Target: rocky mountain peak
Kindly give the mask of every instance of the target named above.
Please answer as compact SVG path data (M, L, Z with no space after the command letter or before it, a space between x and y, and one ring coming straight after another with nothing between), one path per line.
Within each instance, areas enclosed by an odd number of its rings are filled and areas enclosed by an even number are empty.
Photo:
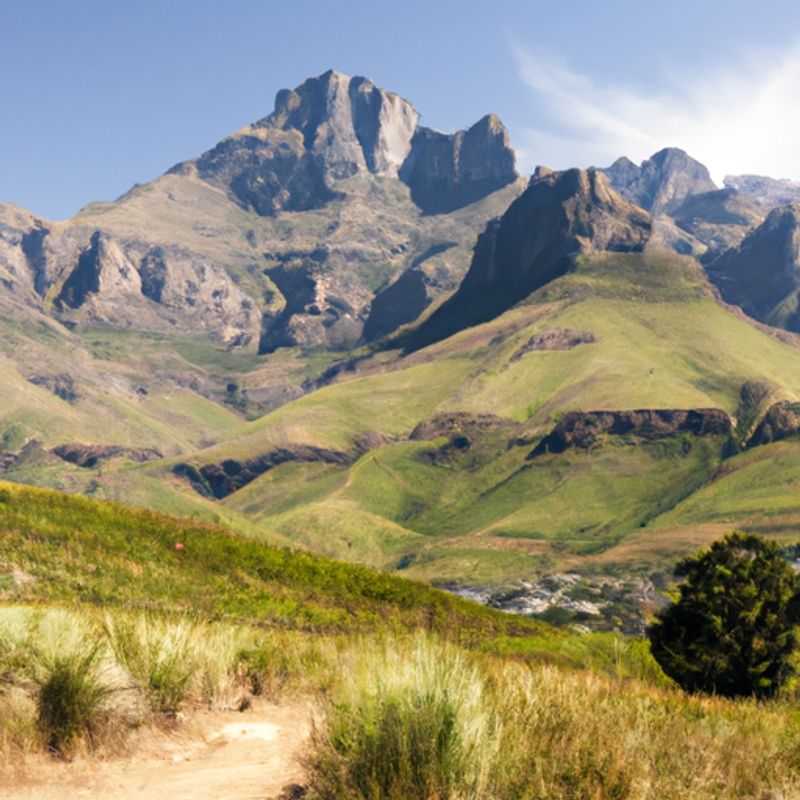
M687 196L716 190L718 187L714 184L706 167L679 148L664 148L638 166L625 157L619 159L610 167L603 170L616 190L629 200L654 214L668 213L679 205Z
M273 113L219 143L194 163L179 165L174 172L196 171L201 178L227 191L239 204L267 217L284 210L297 211L319 208L354 188L341 183L357 175L398 178L409 186L413 201L426 213L446 213L474 202L516 180L515 159L507 130L496 115L488 114L467 130L448 135L419 126L419 114L410 103L394 93L381 89L365 77L353 77L331 70L294 88L278 91Z
M559 172L540 167L534 174L526 191L515 200L501 218L490 223L478 241L470 268L458 291L420 330L417 345L422 346L450 335L460 329L492 319L549 282L571 270L577 256L597 251L634 252L643 250L652 232L650 215L621 196L611 185L606 175L600 170L571 169Z
M364 171L383 176L396 177L411 148L411 141L420 117L412 105L398 95L378 88L367 78L350 76L330 70L321 76L307 80L294 90L283 89L277 93L274 113L252 126L255 130L276 129L287 131L297 130L302 133L304 147L319 157L327 178L335 180L343 179Z
M401 179L410 187L413 201L426 213L446 213L474 202L516 180L515 155L510 143L508 131L496 115L489 113L467 130L448 135L422 126L418 129L413 139L411 151L400 172Z
M800 333L800 202L774 208L762 223L744 238L739 246L727 251L709 266L709 274L727 301L741 306L748 314L770 324Z
M769 208L800 201L800 181L794 181L786 179L776 179L763 176L746 174L735 176L729 175L724 178L725 187L733 189L762 206Z

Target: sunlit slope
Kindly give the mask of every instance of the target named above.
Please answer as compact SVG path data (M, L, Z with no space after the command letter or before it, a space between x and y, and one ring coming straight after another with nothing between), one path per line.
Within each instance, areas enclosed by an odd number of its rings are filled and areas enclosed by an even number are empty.
M646 530L713 479L730 444L723 436L695 437L685 434L651 442L613 436L601 447L529 458L532 449L564 412L575 410L676 409L718 408L736 417L742 383L755 381L770 387L772 398L795 400L800 394L800 351L717 303L695 261L669 255L605 255L584 259L573 273L552 283L521 305L490 323L464 331L425 350L393 361L382 354L363 364L355 376L322 389L243 427L241 434L188 460L196 466L248 461L279 448L310 445L348 455L349 463L280 463L213 504L329 555L401 569L422 577L499 580L585 559L587 563ZM464 451L450 446L447 436L411 441L408 437L419 423L452 412L500 416L497 430L475 434ZM591 334L569 349L537 349L529 345L555 332ZM175 461L142 470L167 482L185 498L198 494L170 473Z
M139 608L153 611L189 613L262 625L329 631L436 629L467 641L490 641L492 637L552 635L555 642L564 637L544 624L502 614L416 583L355 566L238 537L223 529L113 504L0 482L0 602L19 601L61 605L78 602L108 608Z
M767 381L792 400L800 393L800 349L788 346L716 303L696 262L673 255L606 255L583 260L576 272L545 287L527 303L482 326L466 330L437 345L383 367L381 371L324 388L248 425L242 436L204 454L203 460L259 452L274 443L301 442L344 448L361 433L376 431L391 435L407 435L415 424L440 411L490 412L529 425L545 425L560 411L579 409L686 408L718 407L735 414L743 381ZM560 329L590 332L597 341L565 350L531 352L515 359L515 355L534 335Z
M7 451L33 438L48 447L69 442L158 448L167 453L190 449L232 433L244 421L236 410L212 399L214 386L254 365L232 354L226 370L212 358L222 359L221 349L202 336L191 342L163 336L96 328L75 333L30 309L18 307L0 315L0 400L0 436Z

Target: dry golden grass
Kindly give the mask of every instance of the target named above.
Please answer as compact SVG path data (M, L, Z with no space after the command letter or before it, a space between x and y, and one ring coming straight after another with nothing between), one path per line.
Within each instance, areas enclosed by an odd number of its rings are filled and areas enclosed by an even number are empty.
M800 731L794 711L786 705L687 697L682 692L611 679L594 674L495 660L477 660L452 647L421 636L412 642L394 642L346 654L342 667L351 678L335 692L316 731L308 763L312 797L321 800L421 799L520 800L733 800L800 797Z

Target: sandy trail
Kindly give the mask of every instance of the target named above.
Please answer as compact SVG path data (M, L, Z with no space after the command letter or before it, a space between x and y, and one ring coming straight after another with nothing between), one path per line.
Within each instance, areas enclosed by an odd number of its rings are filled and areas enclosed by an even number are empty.
M83 760L68 764L48 760L32 765L28 776L11 787L0 787L0 798L7 800L130 800L264 800L277 797L287 785L302 782L302 771L297 762L310 731L310 709L306 706L263 706L246 713L231 712L202 714L193 719L187 730L176 734L152 734L137 747L133 755L120 760L97 761Z

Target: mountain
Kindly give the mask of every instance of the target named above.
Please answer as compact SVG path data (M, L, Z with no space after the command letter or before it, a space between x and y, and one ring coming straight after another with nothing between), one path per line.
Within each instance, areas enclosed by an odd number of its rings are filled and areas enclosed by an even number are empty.
M5 480L48 486L219 523L255 538L286 543L475 593L508 608L534 608L542 592L580 603L591 593L591 625L641 630L643 613L675 558L736 526L789 537L800 523L800 339L747 316L730 302L766 322L795 326L796 208L769 209L746 192L712 186L706 169L680 151L663 150L639 166L622 160L608 170L538 170L527 182L516 177L507 132L491 114L466 131L446 135L423 128L411 104L363 79L327 73L277 95L274 112L112 203L92 204L68 221L53 223L11 206L0 207L0 473Z
M748 314L767 323L793 331L800 331L800 202L776 208L770 212L762 224L746 236L739 246L729 250L709 266L709 273L725 299L743 308Z
M755 175L741 175L737 176L725 176L723 185L751 198L758 204L768 209L800 201L800 182L786 179L777 179Z
M616 605L600 602L590 624L641 630L641 610L677 557L736 526L789 537L800 520L795 488L800 485L800 340L787 333L769 329L722 302L699 262L653 243L650 216L621 197L598 170L539 171L526 190L482 236L463 287L448 303L381 348L360 352L333 366L320 388L219 436L213 445L141 463L106 455L98 464L78 453L70 474L72 489L225 523L252 536L273 537L329 555L468 590L522 581L509 604L531 603L546 590L547 575L568 571L584 593L618 592L627 622L614 621ZM18 450L8 453L7 479L47 483L55 475Z
M689 195L683 202L671 211L670 215L677 226L707 247L704 260L709 260L727 250L738 245L747 234L764 220L765 210L757 199L728 186L724 189Z
M53 223L9 206L1 207L0 268L8 275L3 288L19 303L72 326L146 330L169 336L205 336L225 346L266 352L293 346L347 349L362 340L374 299L391 290L397 325L413 320L441 295L455 289L467 266L475 238L489 219L502 212L521 189L507 132L496 116L488 115L469 129L448 136L419 126L419 115L409 102L366 81L331 71L277 94L273 113L230 136L195 160L181 163L156 180L134 188L116 202L91 204L67 222ZM391 287L410 269L423 291L398 292ZM368 335L385 335L387 321L368 325ZM436 255L435 276L419 268Z
M632 202L655 215L670 212L686 198L691 195L714 191L718 188L712 180L706 167L678 148L664 148L638 166L625 157L620 158L604 171L615 189Z
M649 211L653 216L652 244L671 249L681 254L694 256L706 262L712 260L725 250L739 243L749 230L763 220L765 212L755 198L731 188L719 190L713 182L706 167L678 148L666 148L656 153L638 166L626 157L621 157L610 167L603 170L614 188L631 202Z
M493 221L479 239L471 266L459 289L425 324L414 339L415 346L444 338L466 327L492 319L541 287L570 270L578 256L598 251L635 252L642 251L651 233L650 215L625 200L611 188L603 173L595 170L556 172L539 167L527 189L499 220Z

